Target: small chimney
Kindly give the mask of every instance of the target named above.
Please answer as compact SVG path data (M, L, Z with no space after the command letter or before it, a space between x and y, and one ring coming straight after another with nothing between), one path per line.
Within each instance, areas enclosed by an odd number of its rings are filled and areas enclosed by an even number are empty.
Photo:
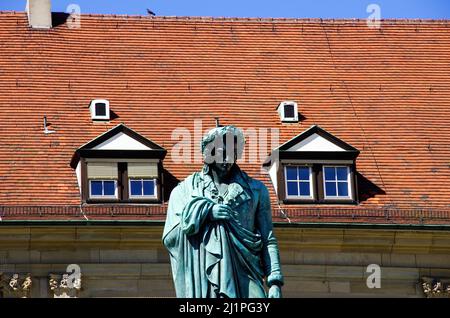
M51 3L51 0L27 0L26 10L28 18L29 26L32 28L48 29L52 27Z

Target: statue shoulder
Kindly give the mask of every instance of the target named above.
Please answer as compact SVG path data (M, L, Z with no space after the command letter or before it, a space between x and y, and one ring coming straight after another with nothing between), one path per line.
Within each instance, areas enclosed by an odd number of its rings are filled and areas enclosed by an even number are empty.
M199 173L197 172L194 173L186 177L183 181L179 182L177 186L173 189L179 191L184 191L184 189L189 188L187 189L195 187L198 184L199 180Z
M255 179L249 176L244 172L242 172L247 182L250 186L253 191L263 192L267 192L268 190L265 184L261 181L257 179Z
M259 190L260 191L266 191L267 189L266 185L261 181L256 179L253 179L252 177L252 187L254 187L254 188Z
M182 183L186 186L189 186L190 188L194 187L199 183L200 179L200 174L199 172L195 172L185 178L180 184Z
M249 183L253 193L257 193L258 200L260 207L263 207L263 209L268 209L266 210L270 211L270 196L269 191L265 183L259 180L251 178L249 178Z

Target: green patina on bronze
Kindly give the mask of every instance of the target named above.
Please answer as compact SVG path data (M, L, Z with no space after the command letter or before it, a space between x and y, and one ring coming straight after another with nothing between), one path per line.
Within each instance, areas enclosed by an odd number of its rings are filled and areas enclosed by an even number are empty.
M177 297L212 298L248 298L281 297L281 288L283 284L277 240L274 236L269 195L268 191L263 183L251 178L235 164L236 158L240 156L239 143L244 144L242 131L232 126L214 128L203 138L202 147L205 163L211 154L207 154L208 146L218 141L228 134L234 135L238 150L232 160L225 156L224 163L215 162L204 165L203 170L190 175L173 190L170 197L163 237L163 242L170 254L172 271ZM210 149L217 154L217 150L229 151L225 141L221 150L220 142ZM264 287L264 280L270 289L268 295ZM227 172L221 174L220 169Z

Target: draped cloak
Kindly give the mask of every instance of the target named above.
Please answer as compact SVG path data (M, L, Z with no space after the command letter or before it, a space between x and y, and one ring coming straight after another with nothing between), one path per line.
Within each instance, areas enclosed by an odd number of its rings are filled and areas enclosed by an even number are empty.
M283 279L280 268L277 242L272 232L272 227L270 203L267 189L261 182L251 179L236 166L226 195L220 196L212 179L204 170L193 174L180 183L172 192L170 197L163 237L163 242L170 254L173 279L177 297L182 298L263 298L267 296L263 283L264 276L269 281L275 281L282 285ZM212 221L209 216L213 205L218 203L230 205L241 216L227 221Z

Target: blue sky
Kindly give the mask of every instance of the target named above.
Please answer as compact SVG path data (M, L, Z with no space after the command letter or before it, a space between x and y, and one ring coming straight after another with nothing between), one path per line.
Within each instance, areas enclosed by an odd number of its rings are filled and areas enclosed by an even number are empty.
M445 19L450 18L450 0L444 0L126 0L105 1L101 0L52 0L53 11L66 11L67 6L72 3L79 4L82 13L123 14L136 14L145 15L148 7L158 15L173 16L215 16L238 17L279 17L342 18L366 18L370 15L366 11L368 4L378 4L381 9L381 18L424 18ZM0 10L11 10L24 11L26 0L0 0Z

